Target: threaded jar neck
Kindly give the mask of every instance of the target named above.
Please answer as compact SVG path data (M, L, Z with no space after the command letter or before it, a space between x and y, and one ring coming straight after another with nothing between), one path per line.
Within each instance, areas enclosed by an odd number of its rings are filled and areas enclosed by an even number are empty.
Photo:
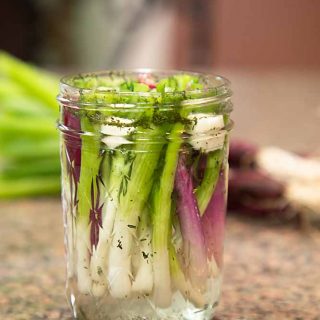
M225 135L232 128L232 121L228 118L232 108L230 84L228 80L220 76L191 72L151 70L142 69L131 71L104 71L93 73L84 73L65 77L61 80L58 100L60 104L60 114L59 129L67 136L93 136L106 141L111 141L110 136L128 144L141 143L157 143L162 144L173 139L185 142L192 140L193 144L199 144L199 148L203 146L206 140ZM172 129L179 124L181 134L172 136ZM117 146L117 143L110 143L110 146Z

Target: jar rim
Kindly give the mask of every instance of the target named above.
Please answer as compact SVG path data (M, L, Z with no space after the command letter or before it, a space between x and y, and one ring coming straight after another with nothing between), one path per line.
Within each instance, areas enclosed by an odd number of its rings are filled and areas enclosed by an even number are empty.
M57 98L60 103L71 106L75 104L79 106L90 108L93 106L110 106L123 109L126 106L103 102L83 102L79 101L79 96L87 94L107 94L111 93L123 97L139 97L152 98L165 97L170 102L165 104L167 107L176 96L197 95L197 98L189 98L182 100L181 104L203 105L203 104L222 101L230 97L232 94L230 87L230 81L226 78L222 76L208 73L178 70L155 69L149 68L139 68L137 69L123 69L105 70L93 72L86 72L75 74L65 75L60 81L60 93ZM88 78L99 79L115 77L115 76L122 77L124 81L133 79L137 79L141 76L151 76L157 80L176 75L184 75L182 74L198 77L203 85L202 89L196 89L161 93L156 91L141 92L113 91L103 86L94 86L87 88L82 87L76 84L74 80ZM136 102L133 105L142 107L144 103ZM126 108L130 107L128 103Z

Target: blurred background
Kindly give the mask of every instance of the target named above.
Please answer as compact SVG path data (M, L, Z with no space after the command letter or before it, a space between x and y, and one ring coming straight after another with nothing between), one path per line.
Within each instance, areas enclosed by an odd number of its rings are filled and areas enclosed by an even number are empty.
M295 150L319 149L320 87L320 1L316 0L173 0L120 0L114 1L94 0L90 1L78 0L2 0L0 14L0 48L24 60L63 74L69 72L116 68L141 67L189 69L219 73L231 79L233 88L235 108L234 117L236 124L234 135L262 144L274 144Z
M314 0L137 0L92 1L78 0L2 0L0 15L0 198L6 198L58 194L60 189L60 171L58 134L54 124L58 116L58 106L56 100L59 78L66 73L106 69L143 67L192 70L220 74L230 79L232 84L234 108L233 117L235 124L233 135L234 140L253 144L248 146L231 145L231 166L257 166L257 152L270 144L292 152L319 158L320 88L320 1ZM311 190L320 190L314 186L320 184L320 169L316 166L314 182L305 189L298 188L295 196L308 203ZM300 158L291 167L290 179L302 178L296 172L309 171L309 163ZM285 158L279 153L275 159L272 153L267 163L287 161L293 157ZM313 206L320 210L320 194L310 196ZM257 187L265 184L265 177L258 176L258 186L248 187L254 194ZM236 184L237 190L253 178L242 175L240 187ZM287 198L289 179L286 172L283 192ZM279 181L280 174L269 170L268 174ZM230 197L232 201L233 183L230 179Z
M145 67L192 70L220 74L230 79L232 84L234 108L233 117L235 124L232 137L261 147L272 145L303 154L319 156L320 88L320 0L135 0L93 1L77 0L2 0L0 14L0 117L0 198L54 194L60 191L59 177L60 173L58 135L54 125L58 115L58 106L55 99L58 89L59 77L67 73L105 69Z

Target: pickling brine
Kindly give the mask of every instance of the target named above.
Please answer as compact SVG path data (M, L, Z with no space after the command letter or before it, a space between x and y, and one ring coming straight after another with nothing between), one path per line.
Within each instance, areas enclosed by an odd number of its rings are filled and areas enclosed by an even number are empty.
M61 114L59 124L61 132L62 191L67 259L67 294L75 319L211 319L219 300L223 262L223 246L228 166L228 138L232 123L229 117L232 107L228 81L222 78L203 74L179 72L164 72L139 70L135 72L105 72L72 76L62 79L59 98Z

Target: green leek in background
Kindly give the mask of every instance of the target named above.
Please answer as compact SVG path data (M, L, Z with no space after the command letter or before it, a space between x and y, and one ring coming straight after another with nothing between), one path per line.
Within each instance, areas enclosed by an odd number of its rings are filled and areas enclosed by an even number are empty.
M60 187L59 138L55 127L55 123L58 117L58 105L56 101L56 96L58 92L58 77L21 61L0 50L0 199L46 195L54 195L59 193Z

